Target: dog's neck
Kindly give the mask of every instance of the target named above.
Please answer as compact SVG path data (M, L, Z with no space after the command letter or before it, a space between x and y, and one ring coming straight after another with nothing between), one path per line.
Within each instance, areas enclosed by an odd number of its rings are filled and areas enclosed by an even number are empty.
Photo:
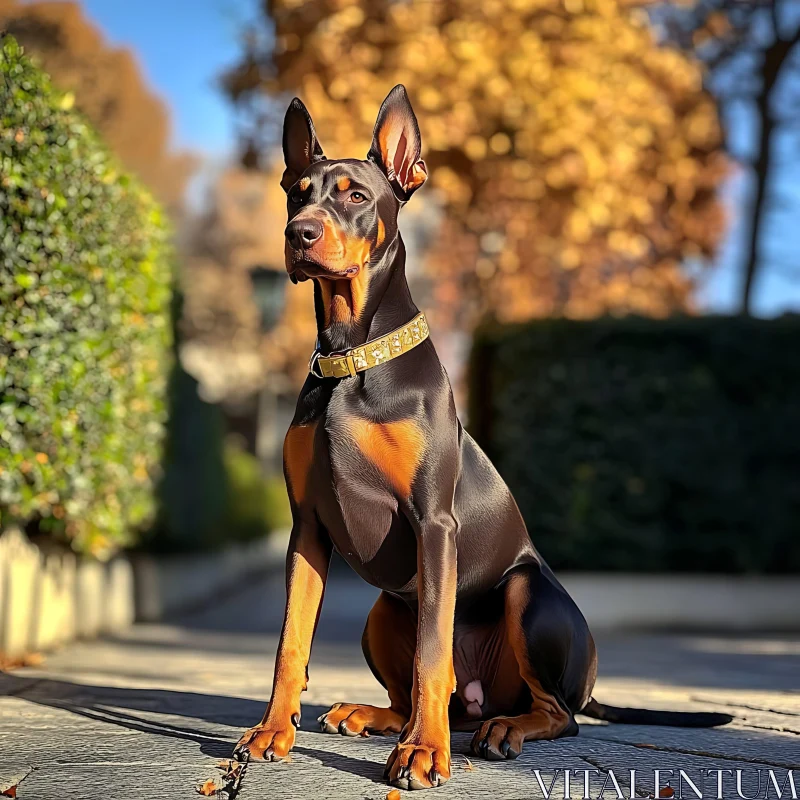
M325 328L322 292L318 280L315 280L314 291L320 353L325 355L335 352L343 352L386 334L410 321L419 311L412 300L405 273L406 250L399 231L394 240L389 244L379 262L368 267L371 271L366 300L358 319L350 323L334 322Z

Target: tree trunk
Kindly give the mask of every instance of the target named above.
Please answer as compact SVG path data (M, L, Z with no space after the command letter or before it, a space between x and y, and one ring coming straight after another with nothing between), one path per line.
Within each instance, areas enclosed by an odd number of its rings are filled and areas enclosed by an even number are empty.
M777 125L770 108L772 93L784 64L794 47L800 40L800 26L790 39L782 39L776 18L773 13L774 41L765 51L761 70L762 88L755 102L760 125L757 143L757 155L753 165L756 181L751 207L751 223L744 266L745 279L742 300L742 310L744 314L751 314L752 296L755 277L760 268L759 249L759 242L767 212L766 195L772 167L772 135Z
M760 265L759 252L759 241L766 215L766 194L771 168L771 143L774 124L770 116L768 105L768 96L763 94L759 98L757 105L759 117L759 131L757 145L757 156L753 166L756 181L751 204L751 220L744 263L744 285L742 299L742 312L748 316L752 311L752 295L755 277Z

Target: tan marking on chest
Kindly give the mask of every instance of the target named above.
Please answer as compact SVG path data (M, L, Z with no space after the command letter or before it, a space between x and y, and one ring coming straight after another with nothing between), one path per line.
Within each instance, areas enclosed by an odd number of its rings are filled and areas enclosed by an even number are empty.
M425 438L423 432L415 422L408 420L386 423L374 423L359 419L353 419L348 422L350 432L358 448L387 478L394 489L403 497L408 497L425 448Z
M285 439L283 454L285 472L288 479L290 495L296 503L302 502L306 493L308 477L313 459L314 443L314 436L316 428L316 422L290 427Z

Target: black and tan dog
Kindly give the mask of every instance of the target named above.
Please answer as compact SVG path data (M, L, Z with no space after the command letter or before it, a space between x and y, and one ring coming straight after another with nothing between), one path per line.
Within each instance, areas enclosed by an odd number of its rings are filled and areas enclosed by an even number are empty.
M324 730L345 735L401 733L385 769L391 784L416 790L439 785L451 777L450 728L475 730L471 750L488 759L516 759L525 741L576 735L576 712L610 721L703 726L723 724L731 718L719 714L664 712L610 708L590 699L596 676L596 649L584 618L534 547L508 488L457 418L449 381L428 335L427 323L411 299L405 275L405 249L397 227L398 211L426 179L418 125L403 87L397 86L382 104L367 160L326 160L305 105L295 98L286 114L283 142L286 167L281 184L288 194L285 262L293 281L313 279L319 342L284 445L284 466L294 519L287 561L288 599L275 669L273 693L261 724L247 731L236 747L237 758L274 760L288 755L300 722L300 695L306 686L310 651L333 547L361 577L383 591L368 616L363 637L363 654L376 677L389 693L389 708L338 703L319 719Z

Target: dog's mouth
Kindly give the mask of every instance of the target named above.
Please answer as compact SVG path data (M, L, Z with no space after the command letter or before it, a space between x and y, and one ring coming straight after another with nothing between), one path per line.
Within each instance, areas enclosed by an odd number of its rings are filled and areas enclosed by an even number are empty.
M344 268L335 268L306 258L302 258L293 264L289 272L290 278L294 278L298 281L303 281L310 278L314 278L332 281L348 281L354 279L361 272L361 267L357 265L350 265Z
M346 267L333 267L309 258L305 255L293 260L289 272L289 276L293 283L301 282L313 278L337 282L354 280L362 270L359 265L353 264Z

